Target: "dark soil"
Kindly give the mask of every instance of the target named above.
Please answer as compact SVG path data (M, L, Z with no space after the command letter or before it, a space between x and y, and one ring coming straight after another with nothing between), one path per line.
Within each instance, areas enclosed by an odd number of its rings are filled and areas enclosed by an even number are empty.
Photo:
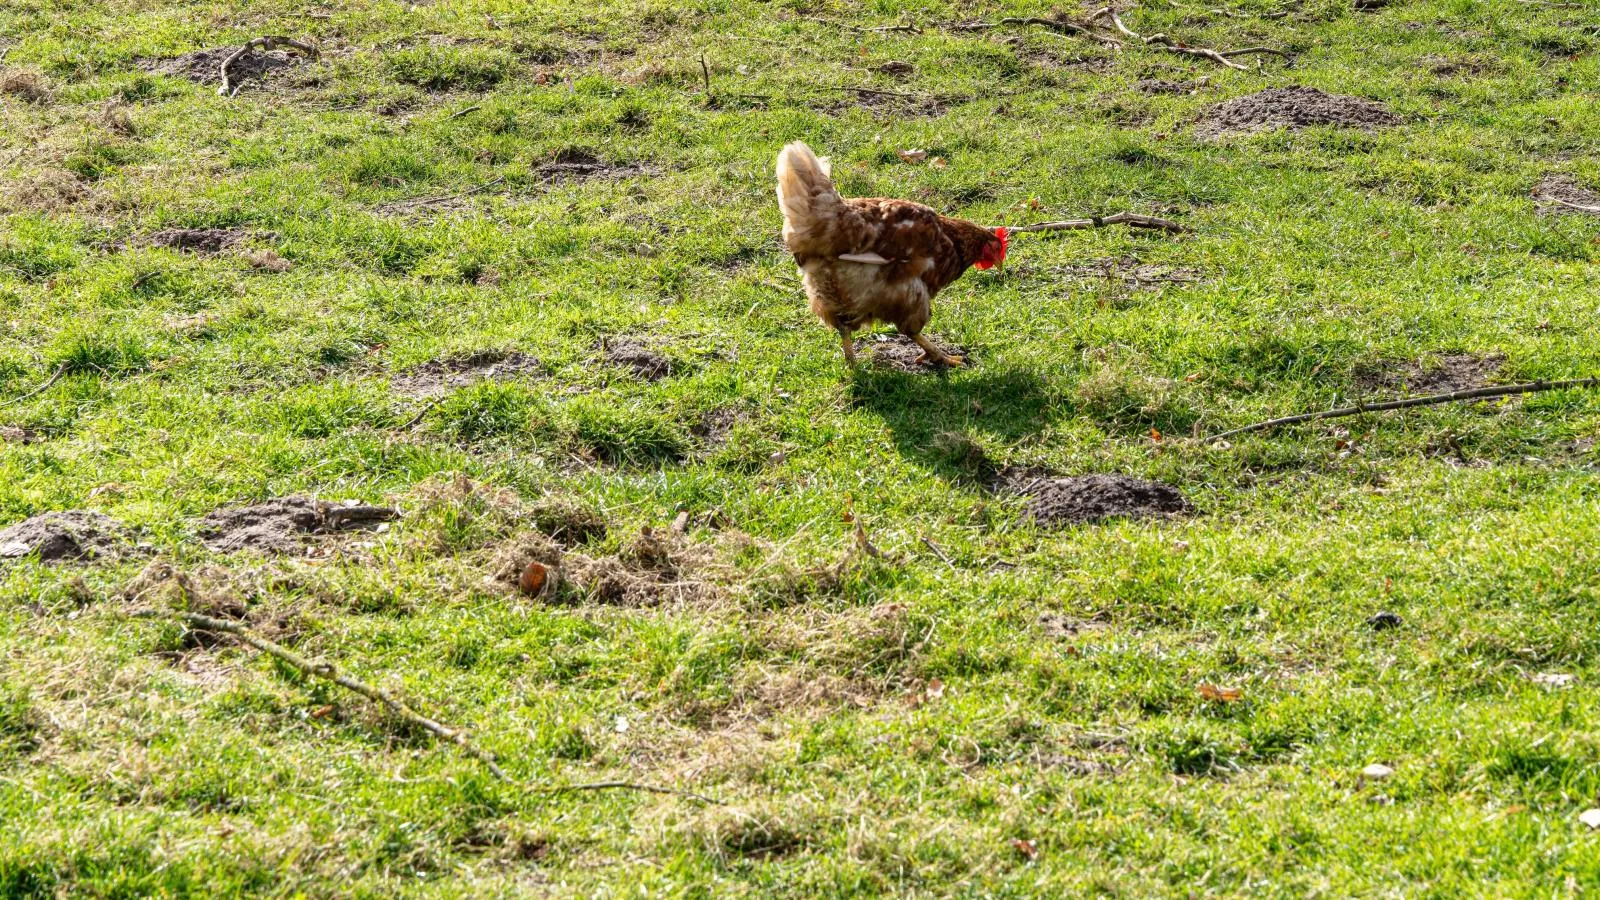
M480 351L466 356L428 361L391 378L391 390L402 395L423 398L437 397L484 379L503 380L538 375L544 371L538 358L519 352Z
M857 354L870 358L874 366L903 372L923 374L944 371L948 368L941 363L917 361L923 354L922 348L906 335L896 334L881 334L858 340L854 344ZM942 348L946 353L963 357L965 367L971 367L974 361L965 348L951 346L931 335L927 335L934 344Z
M1545 178L1534 188L1533 193L1541 214L1562 214L1600 216L1600 195L1582 186L1568 175L1553 175ZM1566 204L1574 204L1586 209L1578 209Z
M83 509L44 513L25 520L0 531L0 559L14 559L36 554L42 562L53 562L113 556L127 544L125 528L117 521L101 513Z
M147 60L143 67L161 74L184 78L197 83L221 86L220 70L222 62L238 49L237 47L220 47L195 51L176 58L164 60ZM230 79L234 84L263 79L271 73L294 67L304 61L303 57L288 52L251 50L235 61L230 67Z
M648 173L649 169L642 165L609 163L585 151L579 150L568 150L557 153L552 160L537 167L535 174L547 182L567 182L606 178L624 178Z
M609 338L602 341L600 349L606 361L611 364L629 369L635 374L646 381L657 381L674 374L671 360L634 339L624 338Z
M748 418L745 412L735 407L729 406L716 408L705 413L697 423L689 429L691 434L702 442L707 449L724 446L733 428Z
M311 535L372 528L381 523L395 519L400 514L395 509L351 503L336 504L305 497L291 496L249 506L218 510L206 516L199 525L198 534L209 549L220 552L250 550L273 554L302 554L306 549L306 537Z
M1180 491L1170 485L1119 475L1096 474L1071 477L1054 477L1034 471L1013 469L1001 472L996 481L996 487L1027 498L1025 518L1039 525L1056 526L1093 523L1115 518L1161 518L1194 513L1194 508Z
M1414 394L1435 394L1467 390L1486 386L1504 362L1504 356L1459 353L1441 356L1434 360L1402 361L1382 361L1375 369L1357 374L1357 385L1366 390L1402 390Z
M12 443L25 445L40 442L44 437L37 432L25 427L15 426L0 426L0 443Z
M245 236L243 232L226 229L170 229L154 233L149 236L149 242L154 246L204 254L214 254L236 246L243 242Z
M1209 108L1196 126L1195 132L1202 137L1218 137L1233 134L1247 134L1277 128L1299 129L1318 126L1335 126L1359 128L1368 130L1400 124L1401 119L1380 104L1362 98L1329 94L1311 87L1293 86L1270 89L1224 102Z
M1100 259L1063 267L1056 270L1066 277L1082 280L1100 279L1121 281L1130 286L1168 283L1173 284L1197 283L1203 280L1200 272L1190 268L1162 266L1157 264L1145 264L1132 257Z
M1149 95L1186 95L1194 93L1199 87L1199 83L1187 81L1174 81L1159 79L1142 79L1134 83L1134 88L1141 93Z

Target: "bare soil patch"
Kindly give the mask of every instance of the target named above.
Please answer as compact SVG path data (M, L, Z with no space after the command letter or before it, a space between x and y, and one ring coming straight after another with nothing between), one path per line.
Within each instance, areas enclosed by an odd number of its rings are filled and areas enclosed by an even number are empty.
M172 59L149 59L141 61L141 68L161 74L183 78L196 83L216 86L221 84L220 70L222 63L239 48L230 46L197 50ZM262 51L253 49L243 55L230 66L230 79L235 84L263 80L271 75L297 66L305 61L302 57L284 51Z
M1392 361L1380 361L1376 367L1357 374L1357 385L1366 390L1403 390L1415 394L1429 394L1446 393L1484 387L1504 363L1504 357L1496 354L1482 355L1467 353L1445 354L1432 360Z
M149 243L153 246L203 254L216 254L232 248L244 242L246 236L244 232L230 229L211 228L195 229L180 228L158 231L148 236Z
M290 496L248 506L218 510L208 515L201 521L198 534L209 549L220 552L251 550L263 553L301 555L308 549L307 538L313 535L356 530L370 530L399 516L394 508L365 505L353 502L332 503L302 496Z
M1336 126L1371 130L1401 124L1401 119L1380 104L1363 98L1331 94L1304 85L1270 89L1224 102L1209 108L1195 127L1196 135L1213 138L1237 134L1249 134L1277 128L1300 129L1319 126Z
M481 380L504 380L543 374L543 366L537 358L522 352L479 351L469 355L428 361L390 379L391 390L402 395L420 398L438 397Z
M44 438L39 433L25 427L5 425L0 427L0 443L11 443L25 445L41 442Z
M1133 86L1136 91L1148 95L1187 95L1196 93L1202 85L1198 82L1192 81L1177 81L1151 78L1138 80Z
M748 415L741 409L731 406L713 409L705 413L690 429L691 434L696 438L709 450L725 445L732 430L738 425L748 419Z
M996 488L1027 498L1024 518L1044 526L1060 526L1094 523L1116 518L1167 518L1194 513L1194 508L1179 490L1171 485L1118 474L1096 474L1068 477L1053 477L1033 470L1004 470L996 479Z
M1584 187L1568 175L1551 175L1540 181L1533 190L1533 195L1538 204L1540 214L1564 214L1600 216L1600 195Z
M647 381L657 381L673 375L674 367L669 358L653 350L637 339L614 337L601 340L600 350L606 362L630 370L639 377Z
M583 150L565 150L560 152L550 161L542 164L535 169L535 174L544 181L557 183L585 181L595 179L618 179L647 174L652 170L640 164L607 162Z
M921 374L945 371L948 367L936 362L918 362L924 351L915 341L904 335L895 333L876 335L857 340L854 345L857 353L869 356L874 366L903 372ZM974 362L967 349L949 344L931 335L927 335L935 345L941 347L947 353L962 357L966 366L971 367Z
M1200 271L1190 268L1147 264L1131 257L1094 259L1083 263L1066 266L1056 270L1060 275L1077 280L1099 279L1120 281L1131 286L1155 284L1181 284L1196 283L1203 280Z
M101 513L87 510L70 510L44 513L22 521L0 531L0 559L17 559L36 554L42 562L57 562L115 556L127 546L127 530L121 523Z

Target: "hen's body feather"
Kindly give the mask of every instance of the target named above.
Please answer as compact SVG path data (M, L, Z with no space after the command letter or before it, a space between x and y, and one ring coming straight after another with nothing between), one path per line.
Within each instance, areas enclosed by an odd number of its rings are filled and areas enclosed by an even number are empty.
M797 142L784 147L777 160L777 192L784 219L783 238L801 270L813 312L848 339L850 333L878 320L893 325L908 336L917 337L930 319L932 297L993 250L999 239L985 227L943 216L925 205L903 200L874 198L842 199L831 181L827 160L817 158L805 144Z

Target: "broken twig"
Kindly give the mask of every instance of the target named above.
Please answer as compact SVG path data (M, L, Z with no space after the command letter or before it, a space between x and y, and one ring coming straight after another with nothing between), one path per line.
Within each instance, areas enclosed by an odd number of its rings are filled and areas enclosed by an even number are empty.
M1560 206L1588 213L1600 213L1600 206L1593 206L1580 204L1558 198L1550 197L1550 201Z
M68 365L64 363L59 365L53 374L40 386L25 394L0 403L0 407L7 406L23 402L46 391L62 378L68 369Z
M1474 389L1373 403L1359 403L1354 406L1289 416L1255 423L1214 435L1208 440L1215 442L1241 434L1265 430L1308 421L1346 417L1368 412L1375 412L1471 400L1501 397L1563 389L1600 387L1600 377L1549 382L1543 381Z
M1015 227L1007 226L1008 234L1097 228L1115 225L1126 225L1132 228L1162 230L1174 233L1181 233L1191 231L1189 227L1177 222L1161 218L1123 212L1104 217L1093 216L1083 219L1039 223Z
M327 680L381 704L400 717L440 738L456 744L466 753L481 762L498 780L513 781L497 763L492 755L470 742L462 731L452 728L419 713L388 692L338 672L333 665L309 660L283 646L256 634L242 624L187 611L141 610L134 615L144 618L175 618L201 630L228 633L245 643L284 662L307 675ZM181 578L178 585L187 590Z
M446 117L446 121L453 120L462 117L471 113L482 109L481 105L471 105Z
M235 62L251 50L259 48L265 51L269 51L282 47L294 49L313 59L320 58L320 51L313 45L285 37L270 35L251 39L224 59L220 66L219 72L221 83L217 93L221 96L228 97L234 96L240 88L231 81L230 69Z
M605 781L597 782L572 784L554 787L533 789L530 793L547 794L554 794L619 789L640 791L668 795L680 796L713 805L723 805L722 801L690 791L626 781Z

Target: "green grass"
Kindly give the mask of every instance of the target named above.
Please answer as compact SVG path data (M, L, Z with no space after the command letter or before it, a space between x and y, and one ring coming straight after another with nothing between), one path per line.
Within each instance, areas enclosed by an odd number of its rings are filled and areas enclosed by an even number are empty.
M1600 892L1600 836L1577 821L1600 801L1600 393L1564 392L1366 417L1251 436L1218 450L1186 437L1368 395L1366 373L1457 353L1503 356L1499 381L1600 374L1600 218L1540 214L1529 192L1551 174L1600 190L1600 15L1579 5L1498 0L1399 0L1371 13L1335 1L1148 4L1123 14L1130 27L1202 46L1274 45L1296 54L1245 73L1138 46L1119 52L1041 29L871 34L827 26L1051 14L1047 5L707 3L213 3L18 0L0 7L5 73L33 73L0 97L0 418L39 440L0 442L0 526L49 509L96 508L129 524L150 553L233 595L257 628L464 727L516 777L544 786L621 777L713 794L725 807L636 792L529 794L362 700L247 650L125 615L144 556L55 568L24 559L0 571L0 895L1028 895L1539 896ZM779 238L770 169L778 146L796 138L831 156L846 193L905 196L978 221L1011 223L1125 210L1170 216L1196 229L1181 237L1113 229L1017 237L1005 272L970 273L936 300L931 331L974 362L943 377L844 367L835 338L810 316ZM198 518L220 506L298 492L399 504L402 520L311 561L208 553L194 536ZM1181 520L1038 529L983 481L1003 464L1140 475L1179 485L1202 513ZM1406 121L1379 133L1318 129L1201 142L1190 129L1208 104L1290 83L1381 100ZM537 530L650 573L651 606L570 588L534 601L485 582ZM324 55L228 98L140 64L265 34L314 39ZM450 391L435 405L390 391L389 375L488 348L537 356L540 373ZM246 244L211 257L152 247L142 237L172 227L239 228ZM601 357L610 337L637 338L673 360L672 376L645 382ZM1139 285L1069 269L1124 256L1199 280ZM688 546L663 559L650 541L688 512ZM1136 80L1204 78L1195 95L1144 95ZM902 108L857 103L855 86L920 96ZM849 508L886 558L854 557ZM553 166L592 158L618 171L584 180ZM1094 624L1063 637L1040 624L1045 613ZM949 166L904 165L895 151L916 146ZM1239 702L1204 700L1201 683L1241 689ZM293 265L276 272L246 258L268 248ZM1387 632L1363 624L1381 609L1405 619ZM1540 672L1576 676L1566 690L1533 681ZM1396 774L1365 784L1360 770L1377 761Z

